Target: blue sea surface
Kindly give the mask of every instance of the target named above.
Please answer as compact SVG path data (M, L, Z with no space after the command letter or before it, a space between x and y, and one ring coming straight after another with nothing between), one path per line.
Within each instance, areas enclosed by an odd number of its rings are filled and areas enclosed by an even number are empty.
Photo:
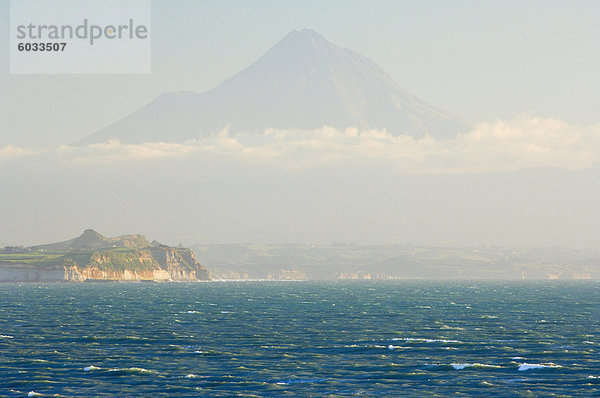
M139 396L195 397L200 396L335 397L354 396L492 396L496 397L535 396L600 396L600 282L519 281L503 282L358 281L354 282L264 282L16 284L0 284L0 396L130 397Z

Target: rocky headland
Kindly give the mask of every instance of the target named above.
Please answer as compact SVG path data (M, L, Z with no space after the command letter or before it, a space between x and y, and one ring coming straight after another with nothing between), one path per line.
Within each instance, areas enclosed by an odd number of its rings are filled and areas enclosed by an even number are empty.
M210 275L207 269L199 263L191 249L164 245L156 241L149 242L143 235L125 235L111 238L105 237L93 230L87 229L79 237L62 242L28 247L6 247L0 251L0 282L43 282L66 281L78 282L103 281L188 281L211 280Z

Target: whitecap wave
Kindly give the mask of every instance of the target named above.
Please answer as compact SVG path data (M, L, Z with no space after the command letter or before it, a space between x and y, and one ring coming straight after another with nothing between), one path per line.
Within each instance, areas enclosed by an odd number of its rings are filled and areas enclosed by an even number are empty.
M452 363L451 366L456 370L461 370L467 368L499 368L501 367L497 365L493 365L478 363Z
M87 366L83 368L83 371L88 372L101 369L100 367L97 367L93 365L89 365L91 366Z
M0 335L0 338L13 339L14 337L10 335Z
M409 342L430 343L461 343L463 342L457 340L441 339L418 338L392 338L393 341L405 341Z
M519 364L518 371L524 371L536 369L553 368L558 368L562 367L560 365L552 364L534 364L524 363L520 365Z
M457 370L461 370L466 368L469 367L473 367L476 365L472 364L458 364L454 363L450 365Z
M464 328L455 326L449 326L444 324L444 325L441 326L441 329L446 330L458 330L462 331L465 330Z
M138 367L130 367L128 368L114 368L109 370L110 372L129 373L141 373L139 374L148 373L157 373L156 371Z

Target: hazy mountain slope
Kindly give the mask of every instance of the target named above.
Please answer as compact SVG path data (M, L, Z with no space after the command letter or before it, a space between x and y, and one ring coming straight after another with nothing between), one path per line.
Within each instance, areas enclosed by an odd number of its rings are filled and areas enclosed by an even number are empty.
M180 92L162 94L149 104L123 119L98 132L83 138L78 144L95 143L115 139L128 143L159 141L176 142L194 138L229 127L231 131L261 132L268 128L283 129L310 129L328 126L340 128L355 127L362 129L386 129L394 135L407 134L418 137L428 134L436 138L454 138L458 132L465 131L468 127L457 118L428 104L400 87L382 68L354 51L341 48L331 43L314 31L305 29L301 31L294 30L250 66L203 94Z

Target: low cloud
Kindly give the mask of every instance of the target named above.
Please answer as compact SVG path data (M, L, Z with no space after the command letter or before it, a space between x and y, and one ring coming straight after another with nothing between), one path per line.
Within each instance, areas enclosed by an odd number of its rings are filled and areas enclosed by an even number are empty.
M39 154L44 151L37 151L19 147L8 145L10 146L0 147L0 162L12 160L25 157Z
M57 149L57 152L64 156L65 160L76 163L108 163L132 161L149 161L159 159L180 158L192 155L199 149L194 145L162 142L145 143L137 145L127 144L122 144L116 140L112 140L105 143L95 144L82 147L62 146Z
M572 126L564 122L554 119L522 116L511 121L498 121L494 123L482 123L478 125L469 133L458 137L455 146L457 153L460 153L466 170L473 168L485 171L504 170L514 170L523 168L546 167L569 169L584 169L593 167L600 162L600 125L586 127Z
M479 123L471 131L452 140L439 141L431 138L417 139L407 136L393 136L384 130L335 129L328 127L312 130L268 130L261 134L230 134L227 130L201 139L179 143L158 142L135 145L113 141L81 147L62 146L52 150L38 152L11 146L0 148L0 162L28 156L44 155L69 164L105 164L183 160L224 161L272 165L283 169L300 170L328 165L341 166L349 164L382 165L399 173L435 174L448 173L482 173L535 168L586 169L600 164L600 125L583 127L570 125L559 120L529 116L521 116L511 120Z

